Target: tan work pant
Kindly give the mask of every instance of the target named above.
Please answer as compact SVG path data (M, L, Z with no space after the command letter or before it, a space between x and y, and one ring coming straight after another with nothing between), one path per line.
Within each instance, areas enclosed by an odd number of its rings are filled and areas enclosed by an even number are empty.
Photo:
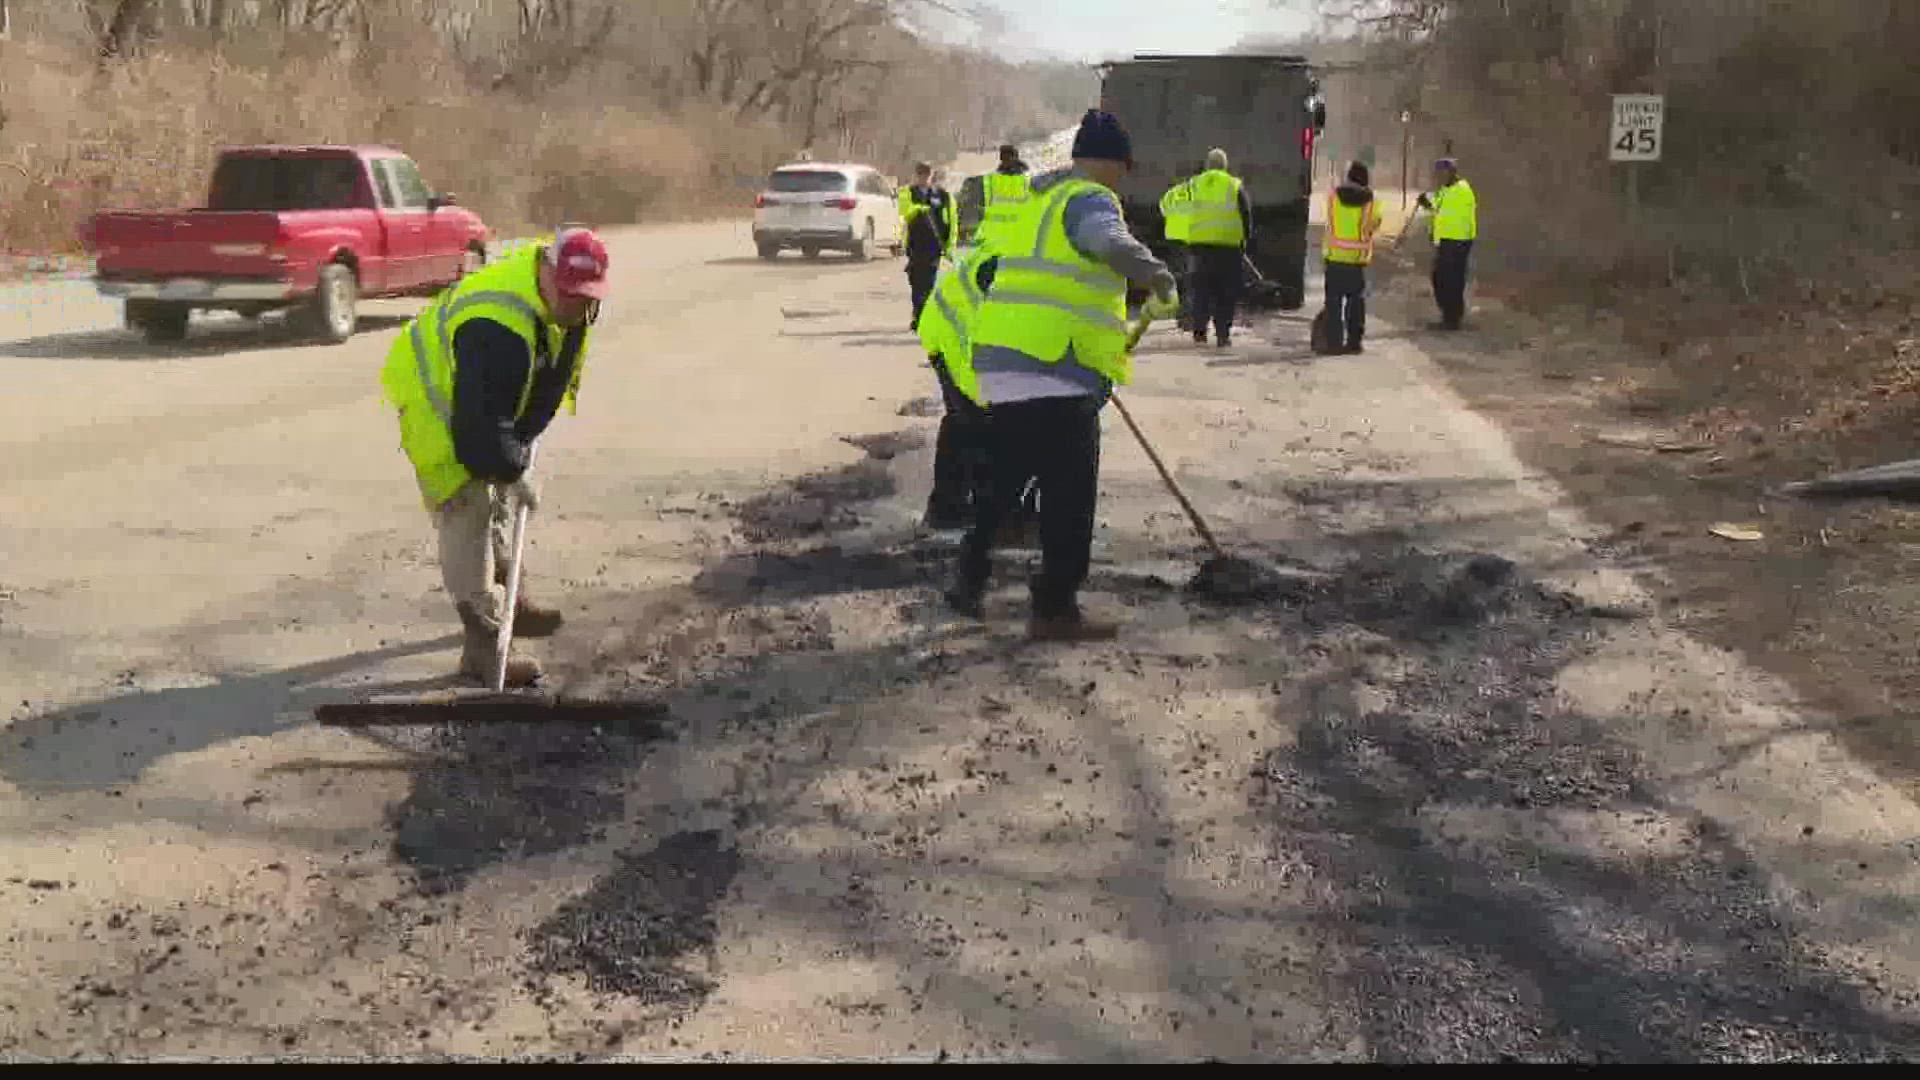
M497 485L472 480L434 513L443 583L452 602L469 605L488 622L497 624L505 612L505 588L496 582L511 557L514 520L517 504L508 485Z

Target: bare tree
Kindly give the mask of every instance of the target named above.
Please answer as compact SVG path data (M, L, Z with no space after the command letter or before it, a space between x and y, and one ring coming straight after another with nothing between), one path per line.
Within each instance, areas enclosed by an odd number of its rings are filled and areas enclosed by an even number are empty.
M110 60L128 55L139 43L153 35L156 9L151 0L118 0L99 39L98 52L102 60Z

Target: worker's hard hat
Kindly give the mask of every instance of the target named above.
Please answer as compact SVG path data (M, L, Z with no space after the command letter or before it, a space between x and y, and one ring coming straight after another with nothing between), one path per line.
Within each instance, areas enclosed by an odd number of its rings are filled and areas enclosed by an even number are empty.
M558 293L603 301L607 295L609 258L604 242L590 229L575 226L563 228L556 233L553 243L546 249L546 261L553 271L553 279Z

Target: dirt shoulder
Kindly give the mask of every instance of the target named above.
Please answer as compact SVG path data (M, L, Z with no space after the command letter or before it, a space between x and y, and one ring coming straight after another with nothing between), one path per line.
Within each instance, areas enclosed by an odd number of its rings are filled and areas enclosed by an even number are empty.
M1718 303L1683 292L1647 297L1623 319L1574 303L1524 312L1496 285L1475 285L1473 328L1460 336L1419 333L1420 342L1466 400L1509 431L1529 465L1549 475L1610 532L1594 553L1660 583L1662 605L1678 624L1786 679L1843 743L1910 793L1920 793L1920 745L1914 738L1920 686L1920 588L1913 583L1920 553L1920 513L1887 499L1820 501L1775 497L1779 484L1914 456L1920 370L1914 299L1833 294L1788 307ZM1379 307L1415 327L1432 318L1423 266L1390 270ZM1752 528L1760 540L1729 540L1709 532L1718 523Z

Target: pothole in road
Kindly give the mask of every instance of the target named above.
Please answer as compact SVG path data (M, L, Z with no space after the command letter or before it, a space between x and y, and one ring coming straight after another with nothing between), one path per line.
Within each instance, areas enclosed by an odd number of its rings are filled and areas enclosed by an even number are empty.
M740 871L742 860L737 850L724 843L718 830L671 834L650 851L622 854L619 865L583 895L562 905L551 917L528 934L534 972L547 976L580 975L595 992L624 995L646 1004L692 1009L705 1000L715 983L691 961L711 952L717 932L716 911Z

